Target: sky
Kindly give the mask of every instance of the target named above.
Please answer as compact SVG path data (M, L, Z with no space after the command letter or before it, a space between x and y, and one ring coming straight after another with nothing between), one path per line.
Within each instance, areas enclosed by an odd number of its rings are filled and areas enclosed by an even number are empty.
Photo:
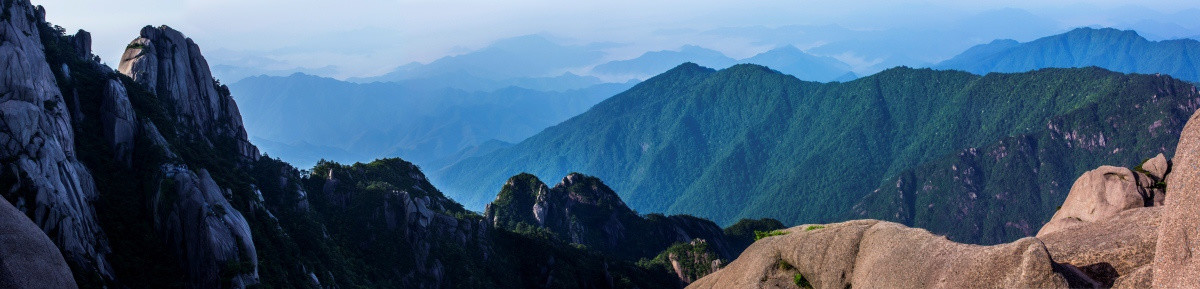
M948 58L968 47L1002 37L1026 41L1084 26L1134 29L1151 40L1200 37L1200 5L1193 1L1044 1L824 1L788 0L730 1L689 0L639 1L621 0L594 1L480 0L349 0L345 1L309 0L33 0L33 4L46 6L48 22L65 27L69 33L81 28L93 34L93 52L115 67L124 48L144 25L169 25L196 41L212 65L252 71L300 71L340 79L381 75L411 61L426 63L442 57L473 51L501 39L531 34L545 35L565 44L608 43L607 60L630 59L646 51L674 49L686 44L700 45L740 59L783 45L794 45L811 53L832 56L857 67L885 64L931 63ZM937 42L947 34L957 38L954 42ZM889 55L887 49L904 50L904 55Z

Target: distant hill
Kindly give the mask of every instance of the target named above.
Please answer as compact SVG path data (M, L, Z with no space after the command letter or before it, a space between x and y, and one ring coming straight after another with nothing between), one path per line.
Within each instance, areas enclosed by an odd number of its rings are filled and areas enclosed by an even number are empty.
M505 86L518 84L513 82L525 78L552 77L562 75L573 68L582 68L600 60L605 53L591 47L583 46L561 45L541 35L526 35L501 40L479 50L459 55L444 57L426 64L414 62L401 66L389 73L375 77L351 78L347 81L359 83L390 82L419 79L445 79L462 78L467 75L495 82L500 82Z
M688 63L650 79L593 107L588 111L505 149L460 162L436 173L430 180L469 208L480 209L491 199L494 185L521 171L541 175L560 175L576 171L603 178L634 210L693 214L727 225L740 218L772 217L790 224L844 220L856 202L881 186L895 185L893 178L902 173L922 174L913 167L946 158L967 148L986 147L1010 137L1053 130L1055 136L1069 135L1089 150L1106 152L1083 155L1051 150L1039 156L1045 163L1070 162L1080 166L1059 166L1036 179L994 179L1005 184L1049 183L1067 184L1095 164L1127 164L1172 148L1183 110L1196 106L1191 86L1165 77L1121 74L1101 69L1047 69L1024 73L975 75L963 72L899 67L846 83L805 82L758 65L739 65L718 71ZM1011 216L1023 207L978 207L998 213L969 212L986 216ZM1029 192L1050 204L1060 203L1065 195L1046 190ZM1130 113L1123 107L1141 107L1143 114L1133 118L1116 117ZM1031 220L1050 218L1032 213ZM1004 167L988 167L1002 173Z
M1095 66L1118 72L1152 74L1157 73L1168 74L1177 78L1193 82L1200 81L1200 41L1189 39L1150 41L1131 30L1080 28L1062 34L1046 37L1023 43L1010 40L998 40L991 43L976 46L955 57L937 64L934 68L962 70L978 74L993 72L1021 72L1051 67L1080 67Z
M592 74L641 78L647 78L685 62L691 62L702 66L722 68L739 63L746 63L762 65L803 80L824 82L853 80L858 77L851 72L850 66L834 58L811 55L791 45L783 46L758 54L749 58L738 60L729 57L718 51L692 45L686 45L676 51L668 50L648 52L634 59L612 61L596 66L591 70Z
M267 154L304 166L312 165L322 157L350 162L371 160L375 158L401 156L423 166L437 166L439 161L453 161L459 151L492 140L517 142L545 128L584 111L596 103L627 88L633 84L599 84L583 89L551 92L512 87L486 92L471 92L434 86L421 86L412 82L360 84L301 74L285 77L252 77L231 85L246 120L248 134L263 143ZM339 156L361 156L361 159L336 159Z
M786 74L792 75L802 80L823 82L852 80L856 78L852 72L850 66L832 57L821 57L808 54L793 46L787 45L741 60L741 62L766 66Z
M728 67L738 62L734 59L729 57L718 51L692 45L686 45L677 50L666 50L647 52L633 59L613 61L595 66L591 71L593 74L645 78L670 69L683 62L691 62L710 67Z

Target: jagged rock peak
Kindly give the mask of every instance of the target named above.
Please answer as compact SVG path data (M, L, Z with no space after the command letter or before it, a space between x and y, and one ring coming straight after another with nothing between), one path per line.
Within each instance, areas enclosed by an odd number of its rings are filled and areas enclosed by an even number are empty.
M113 273L106 259L109 249L91 203L97 196L94 182L89 170L77 159L72 125L66 103L44 54L39 25L44 25L44 10L33 7L28 0L4 1L0 13L0 69L4 74L0 81L0 126L0 158L7 160L0 168L0 195L28 216L45 231L61 250L66 259L78 268L111 278Z
M139 37L130 42L121 58L118 71L143 85L175 107L177 121L187 130L184 134L211 144L225 139L234 142L237 152L246 159L253 160L258 158L259 153L256 147L249 143L238 108L226 87L213 78L207 62L194 42L178 31L164 25L157 27L147 26L142 29Z

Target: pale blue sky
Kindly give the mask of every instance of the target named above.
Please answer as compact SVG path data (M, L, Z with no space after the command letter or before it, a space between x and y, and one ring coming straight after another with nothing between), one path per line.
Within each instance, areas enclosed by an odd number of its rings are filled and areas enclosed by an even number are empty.
M122 50L142 26L168 24L197 41L213 65L251 66L264 69L321 68L317 73L338 78L379 75L411 61L427 62L441 57L477 49L499 39L540 32L566 43L614 42L607 58L627 59L649 50L674 49L684 44L695 44L721 51L738 59L787 43L807 50L817 48L855 66L883 61L869 50L883 47L908 38L935 37L947 30L964 29L977 30L951 46L952 51L1001 37L1026 41L1083 26L1104 26L1136 30L1152 39L1200 36L1200 4L1190 1L991 1L987 3L964 3L957 1L805 1L797 0L719 1L676 0L658 1L610 0L606 1L454 0L389 1L381 0L329 1L303 0L118 0L112 1L32 0L48 9L48 20L71 31L82 28L94 34L94 51L113 67ZM836 43L812 27L834 25L866 37L898 35L889 40ZM931 62L951 57L945 52L932 51L926 55L905 55L918 61ZM804 35L796 34L789 25L809 28Z

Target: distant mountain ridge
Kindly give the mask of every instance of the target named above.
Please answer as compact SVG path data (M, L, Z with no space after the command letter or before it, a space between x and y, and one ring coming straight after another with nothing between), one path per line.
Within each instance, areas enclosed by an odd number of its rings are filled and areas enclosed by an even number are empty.
M1131 30L1121 30L1110 28L1085 28L1073 29L1063 34L1050 36L1023 43L1010 40L1000 40L973 47L962 54L933 66L939 69L957 69L979 74L994 72L1021 72L1052 67L1062 68L1095 66L1118 72L1151 74L1161 73L1192 82L1200 82L1200 41L1189 39L1150 41Z
M676 51L668 50L647 52L633 59L611 61L591 68L591 73L603 75L616 75L641 78L651 76L685 62L690 62L707 67L725 68L738 63L756 64L769 67L785 74L792 75L802 80L823 82L852 80L858 77L851 70L850 66L834 58L809 54L791 45L781 46L745 59L737 60L729 57L718 51L692 45L685 45Z
M557 92L508 87L486 92L471 92L441 87L429 87L404 83L374 83L360 84L301 74L286 77L251 77L230 86L244 111L250 136L270 141L266 153L306 166L313 164L322 157L348 156L347 151L366 158L336 160L349 162L366 161L381 157L400 156L424 166L436 166L435 162L450 159L461 150L494 139L509 142L515 142L585 110L611 95L628 88L631 84L598 84L582 89Z
M1161 108L1186 107L1195 100L1182 87L1190 87L1165 77L1121 74L1100 69L1047 69L1023 73L980 76L958 71L896 68L846 83L805 82L757 65L739 65L718 71L687 63L650 79L516 145L456 164L434 174L433 182L470 208L479 208L491 196L473 183L492 183L519 172L549 175L578 171L604 178L634 210L688 213L726 224L740 218L773 217L790 224L843 219L855 202L896 175L916 165L942 158L965 148L984 146L1010 136L1046 130L1047 122L1070 113L1086 115L1089 108L1105 103ZM1095 155L1088 162L1120 163L1171 147L1172 114L1149 114L1124 125L1150 127L1158 120L1163 130L1154 136L1104 133L1112 139L1094 147L1120 151ZM1092 125L1109 117L1107 109L1090 118L1075 119L1058 127L1061 131ZM1051 175L1047 181L1068 183L1081 172L1066 166L1063 176ZM1050 194L1040 196L1051 199L1063 196Z

